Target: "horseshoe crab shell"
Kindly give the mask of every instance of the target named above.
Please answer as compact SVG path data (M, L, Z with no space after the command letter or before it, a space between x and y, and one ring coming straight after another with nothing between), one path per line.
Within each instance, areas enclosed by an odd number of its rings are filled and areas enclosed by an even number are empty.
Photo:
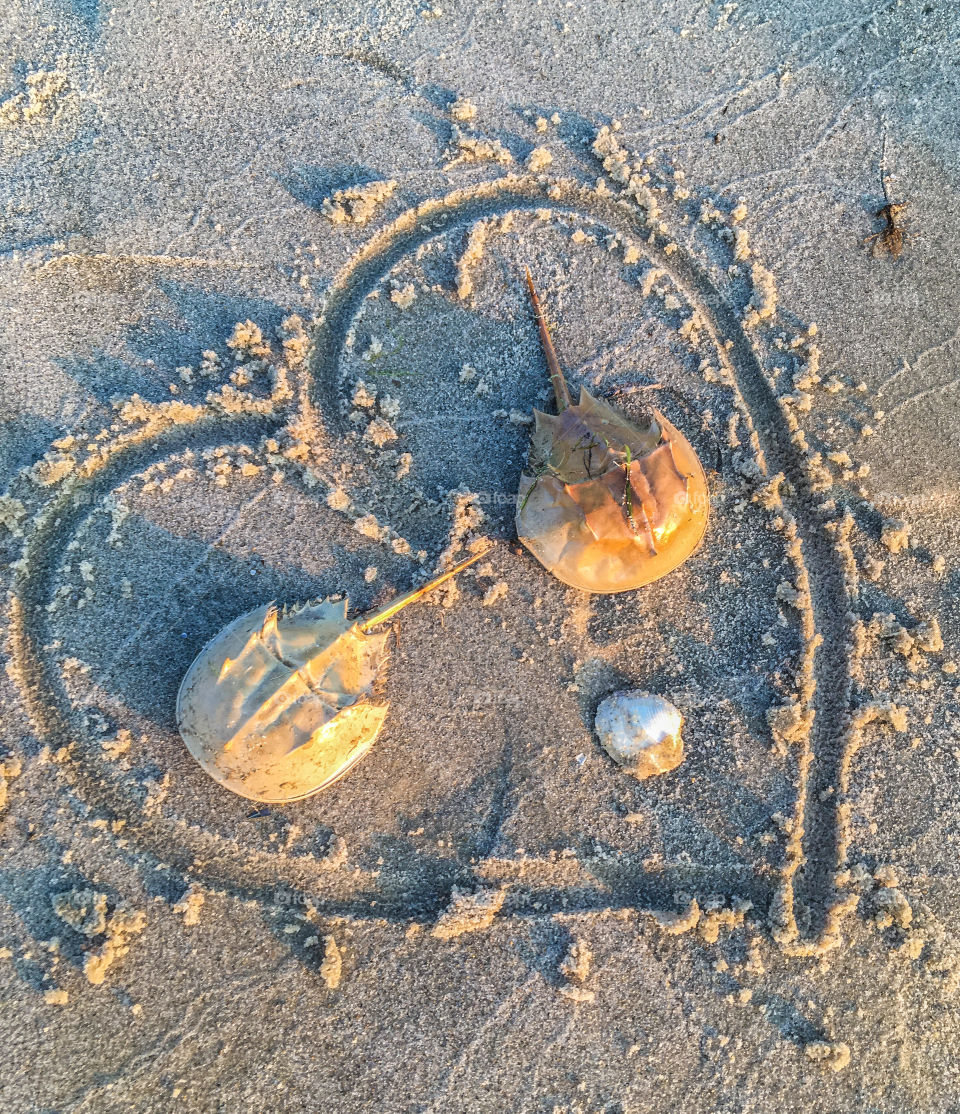
M671 572L700 545L710 513L706 475L689 441L658 411L652 408L639 425L583 389L575 406L560 368L535 288L528 270L527 279L559 413L553 416L535 410L529 465L520 478L516 524L519 539L545 567L566 584L593 593L614 593L641 587Z
M370 630L485 555L484 549L422 587L404 595L362 621L347 620L348 600L309 602L280 612L272 602L239 616L203 648L186 673L177 698L177 723L186 747L210 776L238 795L269 803L292 802L312 795L347 773L372 747L386 717L388 705L371 700L373 684L386 659L388 632L372 634Z

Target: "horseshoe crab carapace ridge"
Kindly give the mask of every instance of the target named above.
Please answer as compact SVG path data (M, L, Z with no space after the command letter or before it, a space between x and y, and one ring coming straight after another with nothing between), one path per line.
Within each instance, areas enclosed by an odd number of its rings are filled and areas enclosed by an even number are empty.
M239 616L203 648L184 676L177 698L177 726L190 753L217 782L241 796L269 803L291 802L310 796L344 775L370 750L386 717L388 705L370 700L373 684L386 659L387 633L371 634L373 629L487 554L489 546L422 586L403 595L364 619L347 620L348 599L312 601L279 611L272 602Z
M572 403L569 387L562 373L529 269L526 277L557 406L556 416L535 410L529 464L521 476L516 517L518 538L546 568L567 585L592 593L614 593L638 588L662 577L680 565L700 545L709 517L709 495L704 471L691 444L659 411L650 408L639 425L582 388L578 404Z

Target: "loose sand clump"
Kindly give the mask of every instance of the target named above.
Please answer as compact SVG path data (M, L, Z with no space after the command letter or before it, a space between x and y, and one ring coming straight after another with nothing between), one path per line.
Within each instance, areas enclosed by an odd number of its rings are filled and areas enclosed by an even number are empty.
M777 600L799 610L803 610L807 602L808 598L806 594L794 584L788 580L782 580L777 586L775 594Z
M20 759L16 757L7 757L0 765L0 812L5 808L8 800L9 783L22 773L22 765Z
M815 1041L805 1044L804 1051L807 1058L835 1072L839 1072L849 1065L851 1058L850 1050L847 1044L840 1042Z
M458 490L449 493L453 500L452 517L448 544L440 556L439 565L443 568L453 564L457 559L460 548L472 537L472 545L479 544L478 531L488 518L479 503L479 495L470 491Z
M397 461L397 465L394 477L397 481L409 475L413 464L413 458L411 452L405 452L400 455Z
M653 914L654 919L662 931L669 935L680 935L693 930L697 927L701 916L701 907L696 898L689 898L687 908L680 912L658 912Z
M893 614L889 613L874 613L864 630L867 638L875 639L905 659L907 667L912 673L922 672L930 665L926 655L942 653L944 644L938 620L934 617L920 621L910 629L902 625Z
M110 759L116 761L124 754L128 752L132 744L132 734L127 728L120 728L114 734L105 736L100 739L100 745L106 756Z
M661 211L654 191L650 186L652 179L650 172L645 168L644 160L637 158L630 164L630 154L620 144L615 134L619 126L615 121L613 126L602 126L596 134L591 149L612 181L622 188L626 197L632 198L651 223L657 222ZM597 183L597 192L602 195L612 192L601 178ZM678 248L674 242L665 246L665 253L669 255ZM661 223L658 227L662 231L666 231L666 226Z
M89 937L97 936L106 931L108 895L89 889L80 888L53 895L52 902L54 911L59 918L76 932Z
M333 935L329 934L324 937L324 956L320 966L320 975L328 989L334 990L339 987L342 975L343 962L341 952Z
M0 129L34 124L53 115L61 96L70 84L67 74L61 69L55 70L38 70L26 75L24 81L25 89L0 103ZM58 60L58 65L64 64L66 60Z
M449 110L451 117L455 120L461 122L468 122L476 118L477 112L475 105L468 99L463 97L459 97L451 103Z
M651 294L656 293L657 284L663 279L667 277L667 273L662 269L655 267L651 267L643 273L639 282L641 294L644 298L649 298Z
M629 174L628 153L620 144L612 128L605 124L597 131L592 144L592 150L596 157L601 160L604 167L614 181L626 181Z
M192 883L183 894L178 902L172 906L173 912L182 915L184 927L199 924L200 912L205 902L205 895L203 891L196 883Z
M466 933L481 931L490 927L503 905L506 895L506 889L492 889L473 892L452 891L450 904L438 920L431 933L433 937L444 940L454 938Z
M235 364L254 361L266 361L270 359L272 354L269 344L265 341L261 328L252 321L248 319L236 324L230 336L226 341L226 346L233 351Z
M382 529L378 522L376 517L371 512L356 519L353 524L355 530L362 535L373 540L379 541L382 537Z
M141 910L133 910L125 906L119 906L106 922L106 938L100 948L87 954L84 963L84 972L91 985L99 985L104 982L107 970L116 962L128 953L132 938L141 933L146 926L146 913Z
M395 180L384 180L338 190L329 198L324 199L321 208L322 214L335 224L350 223L361 225L366 224L376 212L377 208L392 196L398 184Z
M376 402L377 395L376 388L369 386L363 379L358 379L355 384L351 399L352 406L363 409L369 409L373 408Z
M705 943L712 944L717 943L722 929L731 932L743 925L746 914L753 907L751 902L735 897L728 903L722 896L713 895L702 900L697 926L698 934Z
M548 148L541 146L532 150L528 156L526 162L527 169L534 173L539 173L546 169L553 161L553 156Z
M681 935L696 930L701 939L708 944L716 944L722 930L732 931L742 926L747 912L753 907L751 902L738 898L732 898L729 902L721 895L711 895L701 900L679 893L676 900L688 902L686 909L679 912L660 912L652 914L660 929L668 935Z
M890 864L881 864L873 871L872 876L864 863L857 863L858 873L862 879L868 882L872 881L877 885L883 887L898 887L898 876L895 868Z
M466 133L454 124L452 135L451 156L445 165L448 169L462 163L494 162L506 165L513 162L513 157L510 151L498 140Z
M502 581L498 581L487 589L482 600L482 606L487 607L491 607L508 594L508 586L506 582Z
M169 771L159 778L151 777L144 779L141 783L146 792L142 805L143 812L149 816L158 816L169 792L171 781L171 776Z
M380 449L389 443L397 440L398 434L391 424L383 418L378 417L369 423L364 432L364 439Z
M401 404L399 400L391 396L382 396L379 401L379 406L380 414L388 421L392 421L399 416L401 409Z
M940 653L944 648L944 643L938 620L935 616L920 622L914 630L913 635L917 648L926 653Z
M872 583L878 582L882 576L886 565L884 561L877 558L870 554L864 556L862 564L862 574L865 579Z
M735 261L740 262L746 261L751 255L750 239L749 234L744 228L737 228L733 230L734 257Z
M416 290L412 282L401 287L393 289L390 294L390 300L401 309L407 309L411 307L416 299Z
M457 296L462 301L468 300L474 290L474 283L472 275L472 271L482 259L489 231L488 221L477 221L469 231L465 248L457 263Z
M895 927L906 930L913 920L913 911L908 900L899 888L892 886L885 886L878 891L874 898L873 923L880 929Z
M808 735L812 722L812 713L796 701L791 701L768 709L766 716L775 744L786 745L802 743Z
M751 274L754 292L743 318L744 328L755 328L760 324L771 319L776 314L778 295L773 275L761 265L754 263L751 269ZM741 230L737 230L738 234L747 235Z
M584 984L590 973L593 960L593 953L583 940L574 940L565 957L559 965L559 972L565 978L575 983Z
M853 722L855 727L860 727L875 722L879 724L888 726L897 733L904 734L908 729L909 724L906 706L898 705L891 701L879 700L866 703L857 712Z
M880 536L881 543L889 552L896 554L908 548L910 543L910 530L909 525L901 521L891 521L884 522Z
M352 500L346 492L339 488L333 488L328 494L326 498L327 506L331 509L340 512L346 512L352 505Z

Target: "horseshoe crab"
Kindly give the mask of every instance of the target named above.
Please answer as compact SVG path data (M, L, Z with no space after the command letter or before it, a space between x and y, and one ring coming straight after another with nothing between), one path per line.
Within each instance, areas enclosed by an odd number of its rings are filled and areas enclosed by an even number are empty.
M180 683L176 711L179 731L190 753L217 782L241 796L268 803L294 802L314 794L347 773L371 748L387 715L388 705L369 700L373 684L386 659L388 634L371 631L487 554L487 547L426 584L403 595L367 617L353 621L347 619L348 599L311 601L281 611L271 602L239 616L203 648Z
M690 442L658 411L651 408L638 425L582 387L578 404L572 404L570 389L562 373L534 284L528 269L526 278L559 413L552 415L535 410L529 465L520 478L516 524L519 539L551 573L568 585L592 593L616 593L641 587L671 572L698 547L706 529L710 502L704 471Z

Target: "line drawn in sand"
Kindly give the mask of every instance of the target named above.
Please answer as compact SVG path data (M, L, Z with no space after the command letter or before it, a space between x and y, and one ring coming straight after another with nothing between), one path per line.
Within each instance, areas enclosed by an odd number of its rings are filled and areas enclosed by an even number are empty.
M720 895L734 912L743 897L765 908L770 933L788 954L816 955L839 945L842 919L856 904L847 876L850 837L848 795L852 760L870 724L899 724L900 712L889 700L854 706L862 630L848 516L825 496L829 478L798 423L816 383L819 354L810 332L798 333L779 320L773 279L753 257L741 212L702 214L696 235L707 229L747 298L723 287L721 270L661 218L661 205L694 203L681 175L661 176L624 149L611 129L601 128L592 147L607 176L600 187L572 178L508 174L428 199L377 228L335 278L309 340L301 322L287 320L278 350L262 343L254 362L270 367L270 390L256 394L226 383L197 403L131 401L128 412L89 449L68 439L13 485L31 514L14 574L9 617L12 670L38 738L53 751L76 792L103 815L126 821L124 836L150 860L172 864L189 882L260 900L284 885L305 894L317 917L375 923L436 918L444 897L433 890L374 900L379 872L352 871L345 879L321 856L289 858L224 837L159 810L146 814L123 780L98 757L102 749L87 740L50 645L56 640L57 557L71 552L92 512L124 482L185 452L215 458L221 447L260 437L250 468L293 471L314 496L351 515L364 511L360 497L343 495L317 442L344 435L341 357L369 293L382 286L397 264L440 235L510 218L583 223L605 230L628 264L644 267L645 297L662 287L690 313L690 329L705 338L746 433L746 445L733 436L735 470L746 495L767 510L795 571L781 598L798 613L802 648L793 697L768 711L771 732L796 773L786 849L774 883L738 867L666 862L653 872L627 862L616 885L608 861L585 853L566 863L544 853L505 858L489 843L478 863L458 864L458 878L506 891L491 918L551 916L558 912L613 916L663 912L676 892ZM791 332L796 370L788 389L778 385L770 364L775 343ZM370 535L405 554L398 532L374 525ZM797 914L801 905L811 913L808 925Z

